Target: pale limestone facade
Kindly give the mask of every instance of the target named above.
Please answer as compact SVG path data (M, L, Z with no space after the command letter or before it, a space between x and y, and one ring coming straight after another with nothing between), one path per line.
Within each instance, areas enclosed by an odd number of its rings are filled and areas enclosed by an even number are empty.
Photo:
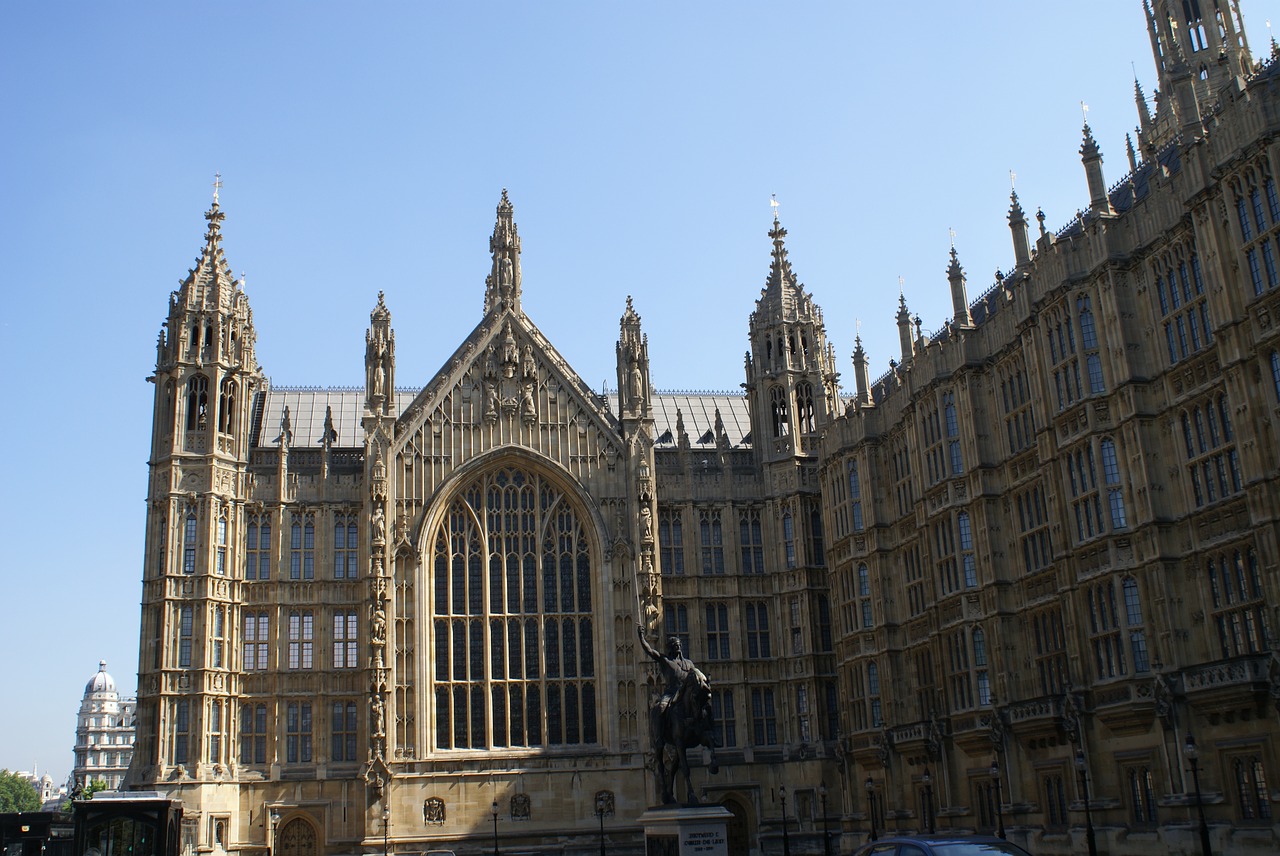
M616 394L592 393L521 308L520 240L506 193L498 207L481 320L424 389L395 386L395 336L382 294L369 319L363 389L271 389L257 363L249 302L223 255L216 197L200 261L173 297L158 349L139 681L139 735L130 784L182 797L192 849L318 854L423 850L491 851L495 803L502 852L596 852L600 798L610 853L640 852L635 819L654 798L646 763L647 705L657 689L635 638L637 621L655 638L674 633L712 678L721 733L720 775L695 768L695 786L734 812L734 853L781 852L784 798L791 847L819 850L823 801L837 849L866 840L870 777L878 829L993 829L1001 816L1012 837L1048 854L1084 846L1073 757L1083 750L1099 840L1113 852L1168 853L1196 847L1193 801L1178 748L1194 732L1215 852L1272 852L1279 684L1272 646L1277 580L1280 203L1271 180L1280 166L1275 63L1254 67L1233 1L1221 19L1171 27L1167 2L1149 10L1162 87L1153 115L1139 91L1141 128L1129 176L1109 190L1088 126L1081 151L1092 205L1065 229L1032 242L1016 195L1010 213L1015 269L972 305L957 255L947 271L955 317L939 335L925 337L903 303L898 319L902 355L873 383L860 342L854 353L855 395L844 398L819 308L796 280L776 220L769 278L750 318L744 394L674 394L651 389L647 340L629 298L619 326ZM999 760L999 801L988 768Z
M74 764L69 780L69 787L85 786L101 780L111 789L119 788L131 763L135 733L135 699L120 696L114 678L107 672L105 661L100 661L99 669L87 683L77 715ZM42 801L51 799L53 795L42 795Z

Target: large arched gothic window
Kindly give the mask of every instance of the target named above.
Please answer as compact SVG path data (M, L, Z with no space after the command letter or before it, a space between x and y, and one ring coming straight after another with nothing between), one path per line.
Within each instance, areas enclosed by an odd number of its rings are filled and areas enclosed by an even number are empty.
M482 475L466 485L452 501L433 534L431 559L434 656L432 671L437 749L578 745L598 743L592 610L592 557L586 530L587 516L561 489L537 474L514 466Z

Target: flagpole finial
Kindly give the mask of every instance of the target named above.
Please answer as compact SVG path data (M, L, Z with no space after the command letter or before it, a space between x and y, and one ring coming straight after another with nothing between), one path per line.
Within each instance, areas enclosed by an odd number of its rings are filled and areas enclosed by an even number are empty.
M776 198L776 193L771 194L770 205L774 221L778 223L779 217L779 212L780 204Z
M215 179L213 183L213 204L216 206L219 202L219 196L220 190L223 185L221 178L220 172L215 172Z
M950 246L953 251L955 248L955 244L956 232L953 228L949 228Z
M1089 107L1087 103L1082 100L1080 104L1082 111L1083 118L1084 124L1088 124L1088 118Z
M1011 185L1011 190L1016 190L1016 172L1010 169L1009 174Z

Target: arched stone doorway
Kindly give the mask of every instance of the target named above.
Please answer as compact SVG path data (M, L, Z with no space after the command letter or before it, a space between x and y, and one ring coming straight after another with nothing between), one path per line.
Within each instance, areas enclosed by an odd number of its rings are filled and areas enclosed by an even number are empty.
M295 817L282 826L277 835L276 846L274 852L275 856L318 856L316 831L311 824L301 817Z
M752 852L750 820L748 810L741 801L733 797L726 797L722 805L731 812L732 816L727 822L727 834L728 852L732 854L748 854Z

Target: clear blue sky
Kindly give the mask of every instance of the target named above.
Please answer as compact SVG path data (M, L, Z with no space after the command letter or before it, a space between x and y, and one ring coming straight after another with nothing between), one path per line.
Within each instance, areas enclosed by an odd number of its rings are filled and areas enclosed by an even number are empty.
M171 292L198 255L215 169L224 175L225 249L235 271L246 271L264 370L277 385L355 385L361 381L364 329L380 288L394 316L400 385L424 385L479 319L495 204L507 186L524 242L524 308L592 387L613 378L617 320L630 293L650 338L653 380L660 388L733 389L741 382L747 320L768 270L769 194L777 193L794 268L821 306L848 387L856 318L876 376L898 352L893 321L901 275L908 304L933 331L952 314L945 280L950 227L974 298L1013 262L1006 217L1011 169L1029 218L1040 205L1055 230L1088 202L1078 151L1083 99L1112 183L1127 173L1123 134L1135 124L1132 61L1149 97L1156 83L1140 0L790 3L739 1L687 3L7 3L0 6L0 277L7 306L0 318L0 436L8 455L0 497L0 560L7 612L0 624L0 767L69 773L78 699L101 658L127 693L136 687L138 607L155 343ZM1280 12L1280 0L1245 0L1244 13L1255 56L1268 52L1267 18Z

